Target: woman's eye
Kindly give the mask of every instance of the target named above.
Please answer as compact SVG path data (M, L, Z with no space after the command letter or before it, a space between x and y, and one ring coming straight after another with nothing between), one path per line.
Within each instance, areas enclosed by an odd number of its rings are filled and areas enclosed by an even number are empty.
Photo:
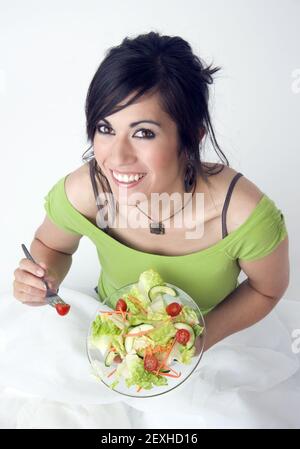
M151 130L147 129L139 129L135 134L142 132L144 135L141 137L138 138L142 138L151 139L155 137L155 135ZM109 134L106 132L101 131L101 128L112 129L106 125L102 124L97 126L97 129L100 134ZM145 135L145 133L148 133L148 135ZM149 134L150 132L150 136Z
M148 133L148 136L146 137L147 136L143 136L147 138L147 139L151 139L155 137L155 135L151 130L145 129L141 129L137 131L137 133L139 132ZM150 132L150 136L149 134Z
M105 132L103 132L99 130L103 127L108 129L110 128L106 125L102 124L103 125L99 125L98 124L97 129L101 134L108 134Z

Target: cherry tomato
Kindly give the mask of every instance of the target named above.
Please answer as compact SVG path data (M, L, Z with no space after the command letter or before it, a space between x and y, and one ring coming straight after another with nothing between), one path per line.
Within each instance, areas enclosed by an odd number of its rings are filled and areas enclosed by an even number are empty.
M62 315L66 315L69 311L70 309L70 305L68 304L63 304L59 303L55 305L56 310L58 314Z
M184 329L179 329L176 333L176 339L180 344L185 345L186 345L190 338L190 332L188 330Z
M158 366L158 362L159 363L157 359L154 355L149 354L145 356L144 361L144 366L145 370L150 371L150 372L153 371L157 370Z
M125 301L121 298L117 301L116 306L116 310L122 311L126 311L127 309L127 305Z
M120 355L116 355L114 358L114 362L117 363L121 363L122 361L122 357L121 359Z
M172 316L176 316L181 312L182 308L182 307L179 303L175 302L172 303L171 303L166 307L166 311L168 315Z

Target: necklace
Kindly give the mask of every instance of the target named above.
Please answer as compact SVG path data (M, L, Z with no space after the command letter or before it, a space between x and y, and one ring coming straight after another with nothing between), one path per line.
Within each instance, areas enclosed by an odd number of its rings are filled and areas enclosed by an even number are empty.
M150 233L157 234L165 234L165 228L162 222L173 217L175 215L182 210L183 210L186 205L182 205L184 206L178 211L173 214L169 217L163 220L156 222L153 221L151 217L141 210L137 205L140 202L138 201L136 205L137 209L150 219L152 221L149 225ZM195 183L192 195L190 199L187 204L192 200L196 187L196 183Z

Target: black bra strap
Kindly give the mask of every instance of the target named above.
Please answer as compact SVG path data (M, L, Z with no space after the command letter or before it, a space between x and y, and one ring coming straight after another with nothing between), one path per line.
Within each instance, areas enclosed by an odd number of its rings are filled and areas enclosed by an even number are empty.
M228 207L233 189L237 181L243 174L241 173L237 173L232 180L229 186L225 200L222 212L222 238L226 237L228 233L227 231L226 220L226 216Z

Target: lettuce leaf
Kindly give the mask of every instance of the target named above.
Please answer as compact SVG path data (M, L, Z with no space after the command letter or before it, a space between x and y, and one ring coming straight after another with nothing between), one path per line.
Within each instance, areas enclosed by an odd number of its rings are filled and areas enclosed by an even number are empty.
M193 326L193 329L196 337L202 334L202 333L204 329L204 327L199 325L200 324L197 324Z
M98 315L92 324L92 337L108 336L113 335L118 335L121 333L121 329L120 329L108 318L102 315L102 316Z
M175 336L177 330L173 325L171 322L166 322L166 324L158 328L154 329L150 332L149 331L148 336L158 344L163 345L167 344L171 338Z
M123 356L127 355L126 354L126 351L124 345L124 340L122 335L114 335L112 338L111 343L114 348L115 348L117 353Z
M197 315L195 311L191 308L187 306L183 306L181 311L173 321L174 322L183 322L192 326L199 324L199 320Z
M180 345L183 347L179 349L179 354L178 361L184 364L189 364L191 363L191 359L195 354L196 349L195 346L193 346L189 349L188 350L186 346Z
M164 285L164 282L160 275L152 268L143 272L142 272L139 278L138 285L139 290L148 298L148 293L150 289L156 285Z
M144 369L143 361L141 360L137 360L129 366L129 370L130 374L125 380L127 386L136 385L141 387L147 390L151 389L155 385L160 386L167 385L167 381L165 377L155 375L155 374L148 371Z

